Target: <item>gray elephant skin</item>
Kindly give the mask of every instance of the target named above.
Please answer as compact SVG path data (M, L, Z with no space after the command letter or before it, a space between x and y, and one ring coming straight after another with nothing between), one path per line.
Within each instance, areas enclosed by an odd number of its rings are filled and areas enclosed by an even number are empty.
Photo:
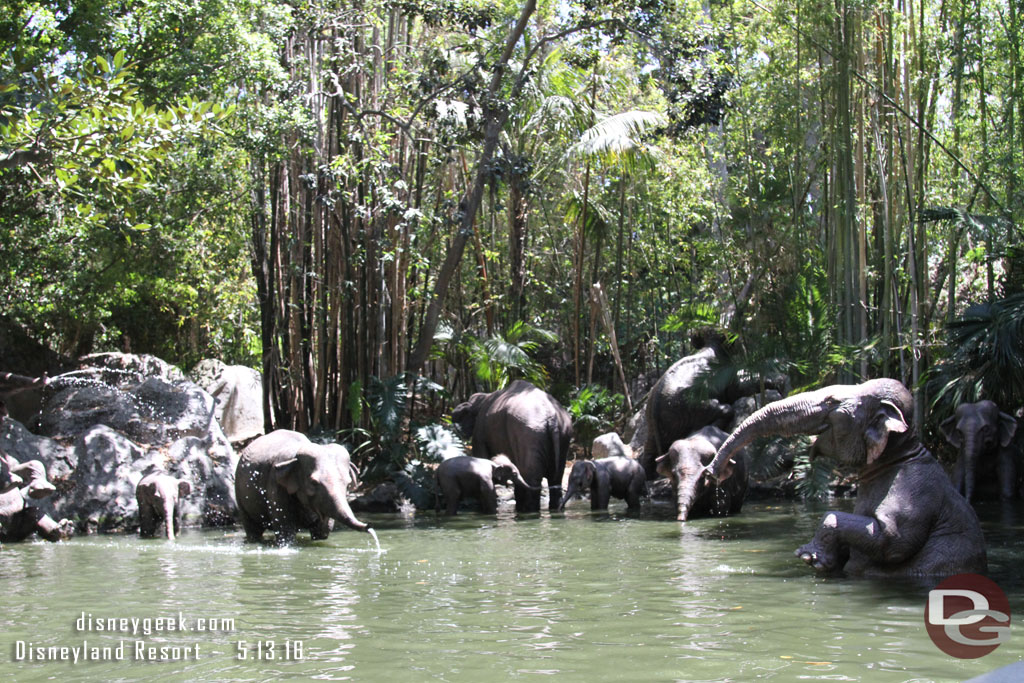
M594 460L579 460L574 464L569 476L567 488L559 509L564 510L566 503L574 497L589 491L592 510L604 510L608 508L611 497L625 500L630 509L639 508L641 500L647 493L646 476L642 466L635 460L624 456L610 456Z
M288 430L276 430L255 440L240 454L235 476L235 488L239 517L248 541L258 542L266 530L275 531L277 544L292 543L298 529L308 529L314 541L328 538L332 518L357 531L370 531L370 526L356 519L347 500L348 488L358 479L347 450L339 444L315 444L302 434Z
M31 505L31 501L49 497L57 489L47 480L45 467L42 462L35 460L20 463L12 457L0 452L0 470L7 470L0 495L0 542L14 542L23 540L35 533L49 541L65 540L72 535L73 525L67 518L56 522L41 510Z
M861 465L854 512L828 511L811 541L795 551L798 556L821 573L843 571L850 575L887 576L946 576L961 573L985 573L987 566L985 545L978 519L971 505L957 492L940 464L920 442L913 427L913 396L899 381L879 378L857 385L837 385L802 393L765 406L739 425L719 450L709 469L714 476L728 478L730 460L739 449L761 436L818 435L812 451L850 465Z
M674 496L677 508L677 520L681 521L700 516L724 516L740 512L748 486L748 477L746 459L741 453L735 456L731 476L721 482L716 482L707 475L706 466L712 462L719 448L726 440L729 434L714 426L708 426L684 439L676 440L665 454L656 459L659 474L672 478Z
M549 510L558 510L561 498L561 482L572 434L572 424L570 416L554 397L526 381L517 380L504 389L494 392L473 394L468 401L457 406L452 413L452 420L467 439L472 438L473 456L485 458L504 453L517 467L527 485L515 484L516 508L518 512L535 512L540 510L540 488L542 478L547 478L550 495Z
M666 453L673 443L708 425L727 428L732 416L732 407L720 401L717 393L697 385L706 381L714 367L724 356L719 343L709 339L709 344L692 354L681 359L668 368L651 389L646 407L647 437L640 460L649 479L656 478L656 458Z
M497 494L495 488L495 484L512 485L528 488L540 488L529 486L513 463L505 455L497 455L492 460L469 456L458 456L446 459L438 467L435 474L439 489L445 500L447 515L456 515L460 500L465 497L477 498L480 512L486 514L495 514L497 510Z
M155 536L160 529L165 537L172 540L180 531L181 523L181 512L179 500L189 495L192 490L190 482L161 472L153 472L143 477L136 486L136 498L138 505L140 521L140 536L146 538Z
M986 495L991 493L996 483L999 497L1007 499L1016 497L1019 483L1019 474L1015 455L1011 445L1018 424L1014 417L1000 411L997 405L988 399L979 402L963 404L957 407L955 414L942 422L939 428L946 440L958 450L958 457L952 473L953 484L970 503L974 501L976 489L981 488Z

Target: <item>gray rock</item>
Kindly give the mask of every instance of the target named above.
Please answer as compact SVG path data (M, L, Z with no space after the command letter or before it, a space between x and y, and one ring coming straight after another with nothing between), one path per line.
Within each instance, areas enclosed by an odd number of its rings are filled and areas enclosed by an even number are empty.
M216 401L215 416L230 441L235 444L249 441L265 433L264 423L262 378L260 372L245 366L229 366L218 360L204 360L197 365L191 375L195 383L214 397Z
M616 432L609 432L594 439L592 446L592 457L595 459L618 456L627 457L632 457L632 448L624 443Z
M34 434L19 422L10 418L0 420L0 451L14 457L21 463L39 459L47 468L47 479L51 481L67 479L78 463L74 450L50 438Z
M76 520L80 532L129 530L138 524L135 487L141 477L157 469L188 479L193 485L193 493L182 501L184 524L218 525L232 523L235 512L233 476L238 457L214 416L215 398L185 378L179 370L154 357L119 354L101 354L81 359L79 370L52 378L49 387L52 391L40 415L40 432L48 438L17 434L21 449L39 451L34 457L46 463L58 492L52 502L57 514Z
M729 432L734 431L736 427L752 414L765 405L779 400L783 397L781 393L775 390L769 389L762 394L742 397L731 404L734 412L734 417L729 426Z
M150 470L160 468L163 463L143 447L133 442L120 433L104 425L95 425L77 438L74 447L77 458L77 465L69 480L58 486L58 491L67 490L63 497L51 499L56 514L73 520L80 531L90 533L98 531L124 531L137 521L137 504L135 498L135 488L139 480Z
M350 504L354 512L383 512L392 513L399 512L408 502L406 498L402 496L396 484L392 482L384 482L373 489L369 492L351 500Z

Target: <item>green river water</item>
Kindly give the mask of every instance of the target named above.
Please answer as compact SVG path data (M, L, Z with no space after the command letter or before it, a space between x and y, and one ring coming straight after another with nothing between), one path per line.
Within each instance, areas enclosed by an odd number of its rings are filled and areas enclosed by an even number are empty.
M18 680L263 680L281 678L374 681L485 681L558 679L569 681L960 681L1018 660L1024 636L1016 626L1010 641L980 660L958 660L942 654L929 639L923 621L928 584L818 578L791 553L810 537L825 507L792 502L748 503L740 517L675 523L668 507L654 506L635 516L614 502L610 513L591 513L587 501L576 501L562 514L437 517L432 513L366 516L380 533L380 554L368 535L341 530L322 543L306 540L289 549L244 544L242 531L185 531L175 543L127 536L80 537L61 544L34 542L0 547L0 669ZM1014 541L1024 533L1024 507L993 506L980 510L989 546L990 574L1008 593L1013 613L1024 615L1024 555ZM102 661L42 661L29 655L52 646L81 647L85 640ZM121 632L99 631L99 620L129 619ZM164 655L181 661L149 661Z

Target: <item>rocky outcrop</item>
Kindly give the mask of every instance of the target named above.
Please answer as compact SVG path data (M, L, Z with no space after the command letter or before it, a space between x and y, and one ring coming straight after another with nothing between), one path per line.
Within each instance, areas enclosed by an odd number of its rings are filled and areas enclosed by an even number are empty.
M70 517L83 532L129 530L138 525L135 486L144 475L158 469L192 482L193 493L182 502L184 525L232 523L234 515L233 481L237 455L215 418L215 402L212 396L191 382L176 368L155 357L120 354L99 354L81 359L79 369L50 379L36 435L9 418L0 430L0 447L20 460L38 459L46 465L49 478L57 488L57 495L46 501L55 517Z
M230 366L218 360L211 359L200 362L190 374L193 381L216 399L215 416L230 442L239 447L265 433L264 423L262 377L259 372L249 367L236 365Z
M613 432L609 432L594 439L592 445L592 458L597 459L608 457L632 457L632 448L624 443L617 433Z

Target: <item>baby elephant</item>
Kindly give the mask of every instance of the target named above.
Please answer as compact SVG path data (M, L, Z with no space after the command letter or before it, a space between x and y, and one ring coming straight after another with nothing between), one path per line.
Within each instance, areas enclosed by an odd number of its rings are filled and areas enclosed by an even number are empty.
M524 481L517 467L504 455L498 455L491 459L463 456L452 457L442 462L438 467L435 474L438 485L446 501L446 513L450 515L457 514L458 505L462 496L479 498L480 504L480 511L485 514L495 514L497 510L497 495L495 491L495 484L509 485L514 484L537 492L541 488L531 486Z
M613 456L594 460L579 460L574 464L569 476L568 487L560 507L563 511L568 500L589 490L592 510L607 509L612 496L626 500L628 507L632 509L639 507L641 497L647 494L646 476L642 466L636 459L620 456Z
M175 478L166 473L154 472L142 478L135 489L140 518L140 536L146 538L155 536L158 529L158 522L163 521L163 535L172 540L180 531L181 512L178 503L180 498L187 496L191 493L191 485L188 481Z
M707 515L722 516L738 513L742 507L748 484L745 458L741 455L736 456L733 466L733 475L719 485L711 481L704 470L728 436L724 431L712 425L674 442L667 453L656 459L657 471L664 476L671 477L677 505L677 520L684 521L690 517Z

